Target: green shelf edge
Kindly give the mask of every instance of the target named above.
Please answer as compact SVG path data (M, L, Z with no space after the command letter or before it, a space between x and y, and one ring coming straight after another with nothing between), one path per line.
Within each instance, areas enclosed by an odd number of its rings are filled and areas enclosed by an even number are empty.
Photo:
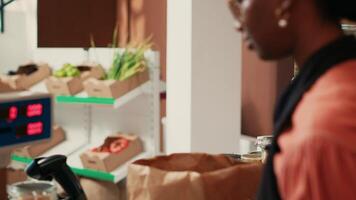
M82 176L95 179L98 180L113 182L113 183L115 182L115 178L112 174L94 170L77 168L75 167L70 167L72 171L76 174L80 176ZM29 164L34 159L19 156L15 155L12 155L11 158L14 161L20 162L25 164Z
M115 99L111 98L107 98L89 97L85 97L67 96L58 96L57 95L56 100L58 103L64 103L69 104L73 103L86 104L93 104L108 105L112 105L115 103Z

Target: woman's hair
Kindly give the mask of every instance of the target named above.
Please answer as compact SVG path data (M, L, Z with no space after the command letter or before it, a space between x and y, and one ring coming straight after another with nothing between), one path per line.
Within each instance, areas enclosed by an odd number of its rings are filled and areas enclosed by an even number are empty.
M317 2L322 11L325 16L333 20L347 19L352 21L356 21L356 0L317 0Z

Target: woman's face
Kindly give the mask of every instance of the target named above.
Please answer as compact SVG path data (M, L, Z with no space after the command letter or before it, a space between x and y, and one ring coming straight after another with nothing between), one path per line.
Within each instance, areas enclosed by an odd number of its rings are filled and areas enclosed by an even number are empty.
M232 12L235 18L239 23L238 31L242 32L244 40L249 48L257 51L257 52L262 59L269 60L273 60L285 57L290 55L293 49L292 37L290 25L284 28L278 27L278 18L276 15L276 10L280 5L282 1L280 0L230 0L229 4Z

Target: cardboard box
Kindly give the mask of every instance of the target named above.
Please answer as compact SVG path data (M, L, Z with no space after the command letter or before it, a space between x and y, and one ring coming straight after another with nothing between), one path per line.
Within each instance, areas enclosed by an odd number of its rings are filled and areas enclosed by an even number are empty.
M82 72L80 76L83 81L84 81L90 78L100 79L101 78L105 75L105 71L102 67L101 65L89 64L84 64L81 66L86 66L91 67L91 70L89 71Z
M46 86L49 93L56 95L62 95L71 96L77 94L82 91L84 90L83 83L84 81L90 78L97 79L99 79L105 75L104 69L100 66L92 66L90 71L86 71L81 73L80 77L72 77L58 78L53 76L47 79L46 82Z
M81 79L77 77L72 77L60 78L54 77L52 76L45 81L48 92L55 95L65 95L69 96L74 95L82 91L83 89L83 87Z
M23 157L34 158L39 156L47 151L65 140L65 135L64 131L61 127L57 126L54 126L53 128L52 137L49 141L31 146L32 145L27 146L14 150L13 154Z
M80 178L80 184L82 187L87 197L87 200L101 200L99 199L106 200L124 200L120 198L119 197L123 195L121 194L125 191L120 191L120 190L116 184L111 182L95 180L86 178Z
M85 168L102 171L108 172L112 171L121 165L125 163L143 151L143 146L141 141L138 136L133 135L121 134L116 134L118 135L111 136L107 138L123 138L129 141L128 146L124 148L118 153L102 152L94 152L93 150L89 150L85 152L80 156L82 163ZM104 143L101 147L102 147L106 144Z
M149 80L149 72L146 68L146 70L135 75L123 81L111 80L101 80L89 79L85 82L84 83L84 87L87 94L91 97L113 98L115 99L120 97L124 95L134 89L138 87Z
M15 169L7 168L7 184L10 185L20 182L26 181L28 178L24 170Z
M8 84L3 82L3 81L0 80L0 93L11 92L15 90L11 88Z
M4 75L0 76L0 79L5 83L9 85L12 89L17 90L26 90L45 79L51 74L51 70L48 64L42 63L33 63L38 67L37 71L36 71L29 75Z

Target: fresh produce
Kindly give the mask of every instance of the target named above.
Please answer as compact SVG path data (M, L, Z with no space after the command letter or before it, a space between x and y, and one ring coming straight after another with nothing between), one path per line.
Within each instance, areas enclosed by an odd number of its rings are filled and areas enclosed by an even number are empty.
M114 59L111 67L107 75L107 79L116 80L122 81L134 75L139 72L142 72L145 68L147 66L147 62L144 56L144 54L147 50L151 48L152 46L151 38L148 38L143 42L137 45L131 45L122 52L116 51L114 54Z
M54 72L54 76L58 78L69 77L76 77L80 76L80 70L75 66L71 64L67 63L65 64L64 64L62 68Z
M115 153L119 153L128 147L130 142L126 138L120 137L108 137L107 139L106 137L104 144L101 146L97 148L92 149L92 152L100 152Z
M91 69L91 67L83 65L78 66L76 68L81 72L90 71Z
M29 75L37 71L38 70L38 66L34 64L30 64L26 65L23 65L18 68L17 71L10 71L9 70L8 75L12 76L13 75Z

